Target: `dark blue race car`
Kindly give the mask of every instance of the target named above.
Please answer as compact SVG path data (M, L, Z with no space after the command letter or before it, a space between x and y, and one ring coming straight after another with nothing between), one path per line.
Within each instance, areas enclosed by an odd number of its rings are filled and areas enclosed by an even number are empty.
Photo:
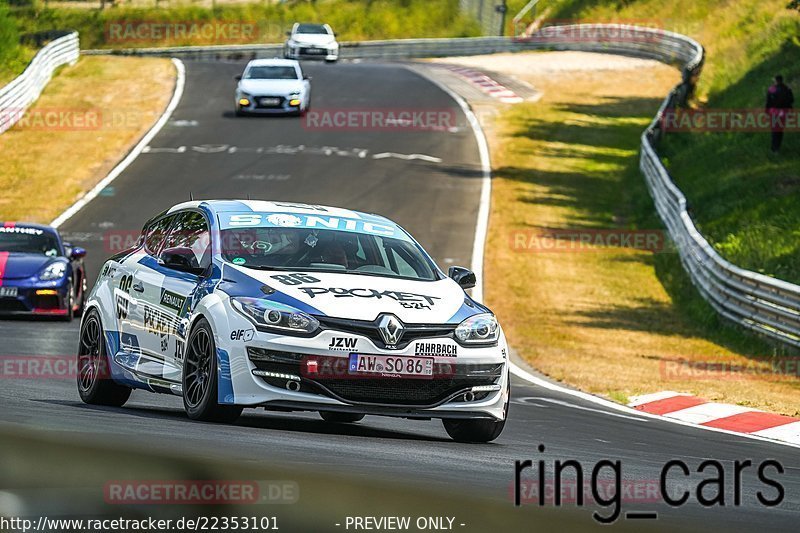
M56 316L68 321L72 320L73 316L82 312L86 294L86 280L83 258L86 254L85 250L63 242L57 230L48 226L24 223L8 223L0 223L0 315L37 315Z

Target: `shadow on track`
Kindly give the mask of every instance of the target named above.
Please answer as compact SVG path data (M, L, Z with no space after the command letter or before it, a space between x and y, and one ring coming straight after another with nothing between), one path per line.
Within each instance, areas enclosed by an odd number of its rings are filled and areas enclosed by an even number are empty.
M449 438L371 427L365 423L347 424L331 423L326 421L295 417L284 414L278 416L270 415L243 414L234 424L221 424L190 421L182 410L156 407L133 406L120 408L90 405L78 401L60 400L47 400L31 398L30 401L84 409L104 413L141 418L181 421L199 425L223 428L245 428L294 432L321 435L338 435L342 436L432 442L452 442Z

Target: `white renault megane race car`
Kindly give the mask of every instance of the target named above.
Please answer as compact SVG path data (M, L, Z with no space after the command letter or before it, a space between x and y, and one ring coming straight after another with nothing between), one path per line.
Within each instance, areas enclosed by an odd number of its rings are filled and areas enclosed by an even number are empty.
M80 330L78 390L87 404L124 405L133 388L180 395L190 419L233 422L245 407L319 412L326 421L356 422L368 414L418 419L441 418L449 435L458 441L483 442L495 439L503 429L509 404L508 358L505 337L492 312L464 292L477 282L469 270L453 266L446 276L407 231L386 218L338 208L259 201L219 200L181 203L147 222L136 246L107 260L89 297Z

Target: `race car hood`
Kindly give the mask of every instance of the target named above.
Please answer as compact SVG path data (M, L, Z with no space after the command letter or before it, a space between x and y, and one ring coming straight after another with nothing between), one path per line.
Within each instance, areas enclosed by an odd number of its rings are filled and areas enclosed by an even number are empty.
M313 315L371 321L383 313L391 313L407 324L433 324L456 323L473 314L487 311L467 298L462 288L448 277L437 281L418 281L385 277L348 274L310 272L305 274L319 281L298 283L283 271L259 271L233 265L226 265L224 278L231 278L229 269L233 269L257 282L248 289L251 297L265 297L264 285L273 290L266 298L286 304Z
M329 45L335 42L335 38L333 35L325 34L294 34L291 40L295 43L305 45L320 46Z
M286 96L297 93L301 93L304 89L304 83L300 80L286 80L254 79L242 79L239 84L239 89L244 92L252 96Z
M11 252L0 252L0 279L23 279L28 278L37 274L47 265L52 262L58 261L58 259L40 254L35 254Z

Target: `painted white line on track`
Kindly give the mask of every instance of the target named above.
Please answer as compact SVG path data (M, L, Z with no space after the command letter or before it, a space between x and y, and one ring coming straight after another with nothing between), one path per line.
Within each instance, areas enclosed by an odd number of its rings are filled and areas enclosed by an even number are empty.
M378 159L395 158L405 160L422 160L437 163L441 163L442 159L440 158L423 154L402 154L390 152L384 152L372 156L373 159Z
M477 118L464 98L435 78L417 70L412 70L430 81L454 99L465 114L473 130L478 146L482 169L482 184L472 256L472 269L477 278L477 285L472 291L472 297L480 302L483 298L483 259L489 221L491 193L491 159L485 135ZM800 444L780 441L754 434L740 433L712 427L704 426L643 412L632 408L591 394L561 386L531 374L509 359L509 365L511 373L527 382L549 390L581 399L607 408L614 411L697 429L741 437L747 439L796 448L800 448ZM612 413L605 413L612 417Z
M464 98L459 95L440 81L417 70L411 70L424 77L437 86L454 100L460 107L471 127L477 142L482 169L481 188L471 262L472 270L475 274L478 281L471 294L472 298L480 302L483 298L483 253L486 241L491 193L491 167L488 143L478 119Z
M185 67L181 60L175 58L171 59L176 69L176 83L171 100L164 112L153 126L132 149L121 162L117 164L103 180L50 223L54 227L58 227L70 218L97 196L126 169L148 145L150 141L154 138L168 121L181 100L185 86Z

